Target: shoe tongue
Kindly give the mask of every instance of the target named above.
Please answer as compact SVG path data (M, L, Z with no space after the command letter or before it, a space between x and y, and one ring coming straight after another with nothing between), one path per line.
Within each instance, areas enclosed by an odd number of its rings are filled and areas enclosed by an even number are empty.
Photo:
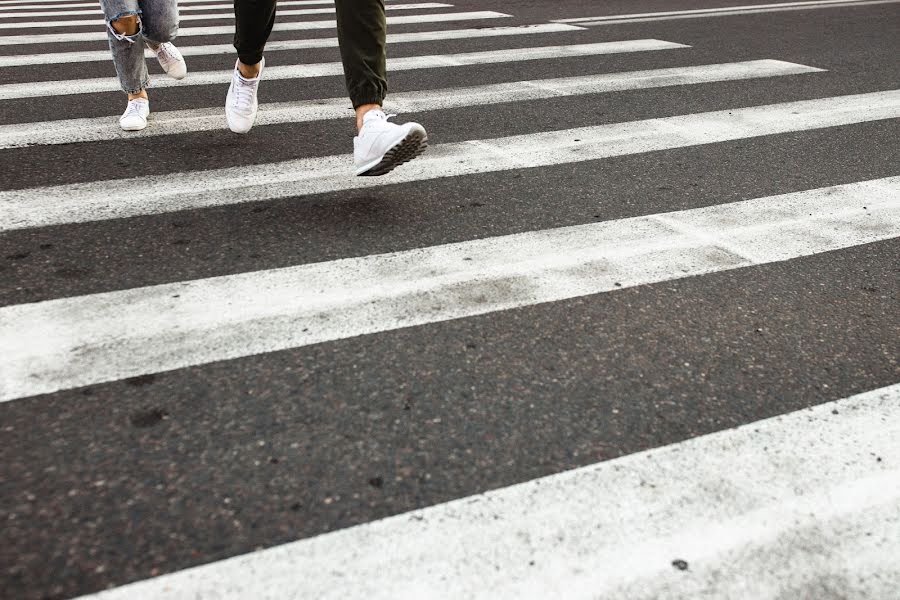
M129 101L131 103L142 103L147 104L149 103L148 99L142 98L136 98Z

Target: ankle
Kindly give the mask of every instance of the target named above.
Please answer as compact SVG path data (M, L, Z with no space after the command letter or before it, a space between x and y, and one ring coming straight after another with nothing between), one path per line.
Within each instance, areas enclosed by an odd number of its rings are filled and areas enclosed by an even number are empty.
M238 69L242 77L246 79L254 79L259 76L261 68L261 62L251 65L247 65L239 60L238 63Z
M364 118L366 114L374 110L382 111L381 105L377 104L366 104L360 106L355 109L356 113L356 119L357 131L361 130L364 123Z
M140 92L134 93L128 93L128 99L129 101L137 99L141 99L148 100L148 96L146 90L141 90Z

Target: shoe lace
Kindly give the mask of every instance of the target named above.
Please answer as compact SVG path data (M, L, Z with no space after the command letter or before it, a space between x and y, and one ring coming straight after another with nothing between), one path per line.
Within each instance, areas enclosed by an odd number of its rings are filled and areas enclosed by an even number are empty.
M125 113L122 118L125 118L135 116L141 116L141 109L139 101L130 101L127 106Z
M168 50L169 43L164 43L159 46L157 51L157 55L159 59L163 62L168 63L172 61L173 57Z
M259 81L249 81L238 75L236 83L234 87L234 106L239 110L246 110L251 104L254 92Z

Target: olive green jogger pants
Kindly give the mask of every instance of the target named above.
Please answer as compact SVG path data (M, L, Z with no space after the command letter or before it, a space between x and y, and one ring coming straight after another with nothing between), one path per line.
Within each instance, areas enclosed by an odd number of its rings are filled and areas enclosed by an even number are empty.
M386 20L383 0L335 0L338 38L348 92L354 108L366 104L381 104L387 92L386 71ZM262 59L264 48L275 22L276 0L234 0L236 23L234 44L241 62L247 65L254 65Z

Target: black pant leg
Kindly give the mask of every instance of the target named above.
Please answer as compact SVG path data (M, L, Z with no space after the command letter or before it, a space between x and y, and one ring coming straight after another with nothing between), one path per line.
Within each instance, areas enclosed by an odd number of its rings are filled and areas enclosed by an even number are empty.
M366 104L382 104L387 91L386 70L386 18L383 0L335 0L337 16L338 37L348 92L354 108Z
M275 21L276 7L276 0L234 0L235 24L234 46L242 63L248 65L253 65L261 61L265 45L272 30Z

